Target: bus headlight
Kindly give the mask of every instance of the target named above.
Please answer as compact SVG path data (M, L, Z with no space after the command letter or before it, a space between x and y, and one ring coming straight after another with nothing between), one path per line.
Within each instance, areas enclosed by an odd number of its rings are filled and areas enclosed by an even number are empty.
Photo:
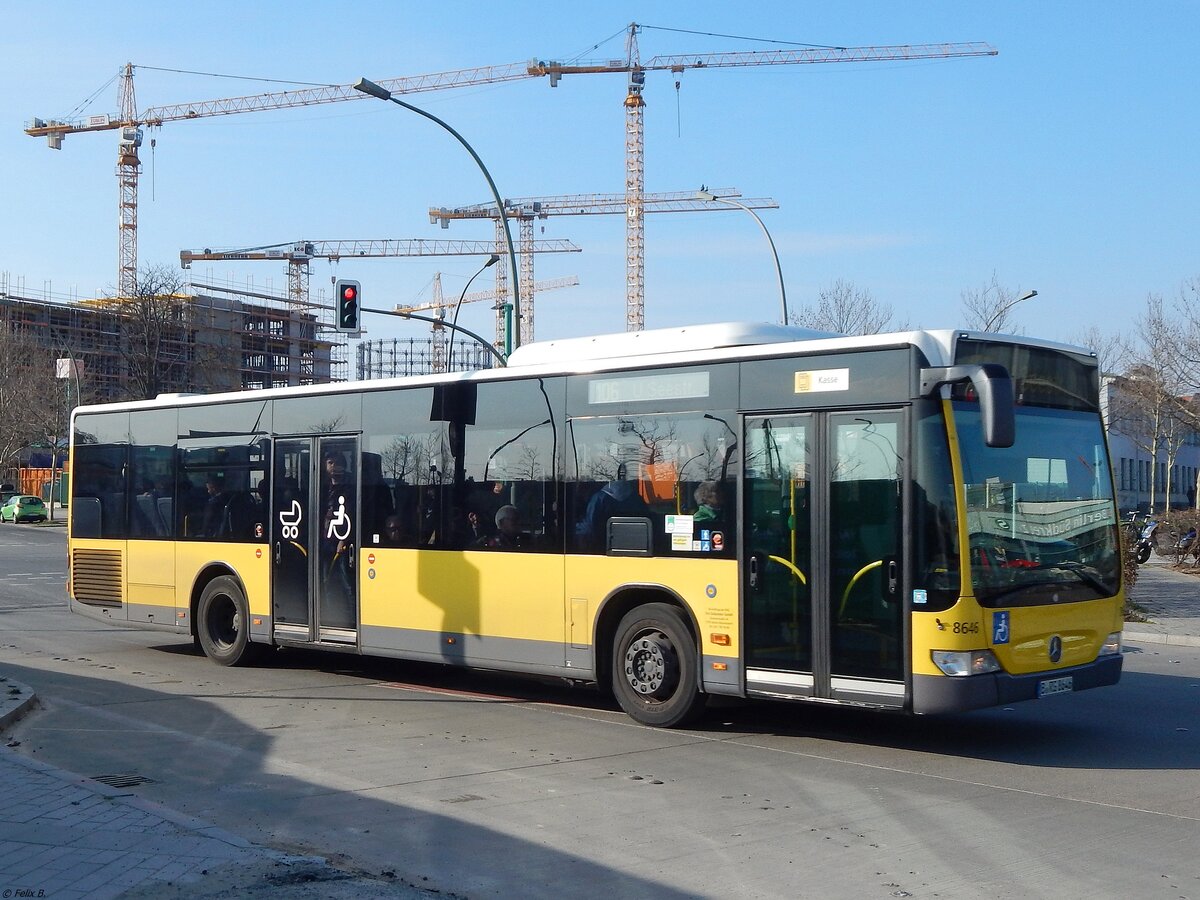
M1115 632L1108 635L1099 650L1098 656L1103 656L1120 654L1122 646L1122 636L1121 632Z
M949 676L961 676L985 674L1001 670L1001 665L991 650L973 650L971 651L932 651L932 659L935 665L945 674Z

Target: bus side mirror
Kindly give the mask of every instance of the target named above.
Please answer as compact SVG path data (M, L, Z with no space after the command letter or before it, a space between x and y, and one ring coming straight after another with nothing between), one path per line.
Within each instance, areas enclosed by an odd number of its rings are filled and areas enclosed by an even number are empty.
M920 396L925 397L934 396L942 385L971 381L979 400L985 444L989 447L1005 448L1013 445L1015 438L1015 398L1012 380L1007 370L999 364L985 363L921 369Z

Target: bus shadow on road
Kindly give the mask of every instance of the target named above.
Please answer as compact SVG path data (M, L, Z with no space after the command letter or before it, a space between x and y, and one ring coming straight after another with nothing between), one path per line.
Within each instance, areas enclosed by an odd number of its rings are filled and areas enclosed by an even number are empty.
M22 751L94 779L114 772L149 780L125 792L204 819L260 845L325 856L360 872L367 870L456 896L490 893L531 898L559 898L585 885L592 896L650 896L672 900L693 895L551 846L545 840L533 842L493 828L378 796L401 783L417 785L428 780L428 757L418 759L399 734L377 739L392 744L386 783L373 788L365 771L285 764L286 775L267 760L286 760L290 754L277 746L285 734L228 714L207 699L111 681L5 663L5 676L33 687L50 700L14 726ZM238 882L247 895L270 886ZM164 645L158 649L176 654L188 645ZM160 851L162 842L153 834L146 839ZM439 802L436 790L424 799ZM340 835L355 833L348 845ZM296 776L307 767L313 777Z
M1200 770L1200 745L1195 711L1200 689L1197 678L1136 672L1124 674L1119 685L1071 695L1011 704L991 709L944 716L909 716L865 710L808 705L748 704L708 715L706 722L718 732L780 735L831 743L865 745L1040 767L1101 769Z
M807 703L767 702L713 698L704 717L687 731L716 736L767 735L840 744L874 746L1043 767L1200 770L1200 744L1194 738L1200 727L1193 720L1199 686L1195 677L1126 671L1117 686L955 715L919 716ZM621 716L615 702L592 686L570 684L566 680L411 661L290 649L267 656L262 665L269 668L327 673L401 690L382 692L378 702L400 703L405 688L419 692L413 699L542 705L580 712ZM192 654L190 642L155 647L162 652Z

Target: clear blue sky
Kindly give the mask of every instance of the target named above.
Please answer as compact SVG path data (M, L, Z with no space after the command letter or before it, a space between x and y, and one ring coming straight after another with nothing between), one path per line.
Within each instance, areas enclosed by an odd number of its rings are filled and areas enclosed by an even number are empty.
M821 287L843 278L924 328L960 325L960 293L996 278L1007 287L1039 290L1018 317L1026 333L1067 340L1088 326L1125 331L1149 292L1174 297L1184 279L1198 276L1200 5L1194 2L933 2L389 3L319 3L275 2L25 4L7 9L0 95L4 212L0 225L0 267L14 287L88 297L115 287L117 261L115 133L68 136L60 152L21 132L27 119L67 116L130 60L137 65L137 107L281 90L285 85L168 73L153 67L311 82L349 83L528 60L623 57L623 29L629 22L726 36L705 36L648 28L639 37L643 60L657 54L772 48L729 36L842 46L986 40L1000 51L995 58L888 64L862 63L695 71L647 76L645 143L646 191L692 191L703 183L776 199L782 208L761 213L778 245L792 308L813 301ZM173 123L146 134L140 194L139 263L177 264L181 248L255 246L298 239L491 238L490 223L457 223L445 232L428 223L427 208L487 201L487 186L467 154L436 126L399 108L371 100ZM618 75L578 75L551 89L544 79L415 95L409 99L448 121L474 145L506 197L623 191L625 79ZM646 327L779 316L774 269L762 234L746 214L734 211L646 217ZM539 297L536 332L541 338L624 330L624 222L615 217L555 218L539 224L538 237L574 240L583 254L538 257L537 278L579 275L582 285ZM479 262L465 259L390 259L313 263L313 291L338 276L361 280L367 305L389 307L426 298L435 271L454 298ZM286 289L280 264L197 264L193 276ZM372 336L425 335L422 325L369 321ZM487 303L463 309L461 323L491 334ZM84 112L117 112L115 81Z

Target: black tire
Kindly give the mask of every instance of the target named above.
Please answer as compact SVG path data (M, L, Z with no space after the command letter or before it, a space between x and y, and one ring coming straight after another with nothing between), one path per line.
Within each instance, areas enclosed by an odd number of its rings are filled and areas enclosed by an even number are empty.
M1151 554L1151 547L1147 544L1142 544L1137 547L1136 557L1139 564L1144 564L1149 558Z
M205 655L218 664L226 666L236 666L248 664L257 654L259 647L249 641L249 622L247 601L236 579L229 576L221 576L212 580L205 588L200 598L197 610L196 633Z
M612 655L612 679L613 691L622 709L639 723L659 727L678 727L695 720L704 711L706 696L699 691L697 646L683 615L678 609L663 603L650 603L632 610L624 616L618 627Z

